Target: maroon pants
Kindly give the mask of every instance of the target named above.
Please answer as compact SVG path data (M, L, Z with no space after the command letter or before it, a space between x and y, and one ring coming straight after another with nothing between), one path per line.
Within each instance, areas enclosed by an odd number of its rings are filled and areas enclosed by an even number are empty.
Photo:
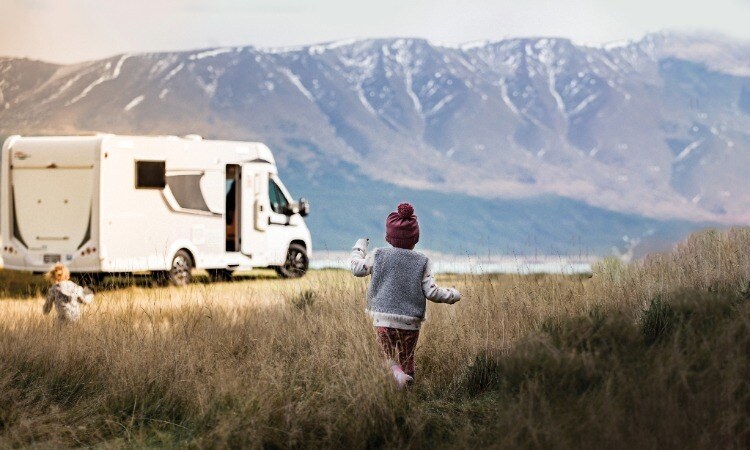
M406 374L414 377L415 373L415 364L414 360L417 341L419 336L419 330L406 330L384 327L376 327L377 339L386 357L398 363Z

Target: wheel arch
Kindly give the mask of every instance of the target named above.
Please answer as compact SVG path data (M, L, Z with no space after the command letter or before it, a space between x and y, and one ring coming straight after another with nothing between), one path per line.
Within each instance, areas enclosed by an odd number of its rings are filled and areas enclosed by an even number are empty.
M282 278L298 278L304 275L308 271L310 258L309 255L309 247L306 241L299 239L294 239L289 244L287 252L287 257L284 263L279 266L272 266ZM295 252L301 253L304 256L303 269L298 268L296 269L287 267L291 260L290 257L293 247ZM297 265L296 263L292 263L293 265Z
M177 252L181 251L185 251L187 253L191 260L193 266L195 269L196 263L195 256L193 252L188 248L184 247L177 249L174 253L172 257L176 256Z
M304 240L300 239L295 239L290 242L289 247L294 244L298 244L300 245L306 250L308 249L308 245L307 244Z
M168 270L171 266L173 260L176 254L181 250L185 251L190 257L193 267L193 268L197 268L199 262L197 259L197 250L193 244L187 240L179 240L172 243L169 251L165 256L165 269Z

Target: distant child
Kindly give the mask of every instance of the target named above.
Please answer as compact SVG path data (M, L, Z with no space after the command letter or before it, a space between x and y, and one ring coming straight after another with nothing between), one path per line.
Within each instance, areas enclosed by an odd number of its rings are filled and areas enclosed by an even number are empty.
M44 314L48 314L51 311L53 302L58 314L58 322L63 323L67 323L74 322L80 319L82 312L82 305L91 303L93 299L93 293L87 288L83 288L70 280L70 273L68 267L58 262L45 276L52 284L47 293L46 299L43 309Z
M354 245L351 257L351 273L357 277L372 275L367 292L367 312L371 315L379 343L382 348L393 376L399 388L413 384L415 373L414 357L421 323L425 318L426 298L437 303L453 304L461 299L460 293L455 288L442 288L437 285L433 276L429 259L424 255L413 250L419 239L419 226L413 207L408 203L400 203L397 212L390 213L386 220L386 241L393 247L376 249L368 256L367 251L369 239L359 239Z

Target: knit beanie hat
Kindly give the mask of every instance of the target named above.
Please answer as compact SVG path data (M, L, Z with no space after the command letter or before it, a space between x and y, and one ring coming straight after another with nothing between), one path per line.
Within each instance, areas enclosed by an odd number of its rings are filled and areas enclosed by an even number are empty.
M398 205L397 212L391 212L386 219L386 241L395 247L407 249L412 249L419 240L419 227L417 217L414 213L414 209L412 205L408 203L402 203Z

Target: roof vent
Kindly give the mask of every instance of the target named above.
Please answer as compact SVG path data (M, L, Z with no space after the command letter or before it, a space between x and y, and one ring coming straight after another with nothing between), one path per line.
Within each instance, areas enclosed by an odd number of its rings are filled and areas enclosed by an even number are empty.
M189 134L182 137L187 140L198 141L202 141L203 139L203 137L199 135L195 134Z

